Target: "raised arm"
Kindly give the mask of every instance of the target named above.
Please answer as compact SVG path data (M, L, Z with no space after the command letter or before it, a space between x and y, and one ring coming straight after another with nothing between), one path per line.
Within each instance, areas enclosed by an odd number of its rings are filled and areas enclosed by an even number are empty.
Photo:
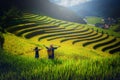
M43 45L46 49L49 49L47 46Z
M41 48L40 48L39 51L43 49Z
M62 46L57 46L59 47L54 47L54 49L56 49Z

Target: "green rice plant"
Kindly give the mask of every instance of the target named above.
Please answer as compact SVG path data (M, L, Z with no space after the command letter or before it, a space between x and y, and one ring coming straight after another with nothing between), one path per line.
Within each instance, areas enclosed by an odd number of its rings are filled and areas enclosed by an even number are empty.
M19 80L23 79L27 79L31 80L33 79L38 80L42 79L43 80L57 80L55 79L63 80L63 79L67 80L71 79L72 80L83 80L87 79L87 80L91 79L95 80L97 79L104 80L119 79L119 73L120 75L119 69L120 71L120 65L119 60L120 62L120 57L117 55L112 56L108 58L89 59L78 60L70 59L65 60L63 59L57 59L53 60L45 59L39 59L37 60L33 58L29 57L14 55L1 50L0 49L1 54L0 55L0 77L2 80L5 79Z
M23 29L17 31L19 32L18 33L23 31L24 35L31 33L31 35L35 36L27 40L25 37L17 37L16 35L6 32L8 33L3 34L5 41L4 46L4 50L0 49L0 79L3 80L118 80L120 79L119 74L120 76L120 62L120 53L118 52L114 54L110 54L107 52L101 52L103 51L93 49L93 46L98 45L102 45L104 44L103 43L107 44L107 41L111 42L113 38L111 38L112 36L105 34L108 30L99 29L92 26L80 24L64 21L55 19L45 16L38 16L33 14L28 14L24 17L28 20L35 21L44 20L44 22L52 22L52 24L48 24L48 26L52 25L56 25L58 21L58 24L62 27L53 27L53 28L49 30L47 29L48 28L42 29L46 31L45 33L49 32L49 34L38 34L38 32L34 33L33 32L37 31L35 28L31 27L27 28L23 25L13 26L13 29L18 27ZM57 46L58 45L62 46L56 50L55 53L55 59L52 60L48 58L47 52L43 45L48 45L52 44ZM107 45L109 46L104 45L106 47L105 50L113 51L119 49L119 45L116 43L120 42L118 37L115 44L111 43L113 45ZM35 55L33 49L37 46L42 49L40 52L40 58L35 60L34 55ZM60 37L62 36L66 37L66 39L72 39L64 42L65 43L60 43L61 40L65 39ZM76 33L79 38L80 39L74 39L76 38L72 35L75 35ZM83 47L82 45L86 43L90 47ZM69 26L65 28L64 27L65 25L69 25L70 24L76 24L74 25ZM60 29L58 28L62 28L62 30L58 32L54 29ZM48 39L56 38L53 40L47 41L48 36L50 38ZM42 38L41 37L45 38L38 42L38 38ZM93 34L87 34L91 32L91 31L94 31ZM72 42L76 42L77 43L73 45ZM57 20L54 24L53 20ZM55 33L51 33L52 31L56 31ZM73 29L77 26L80 26L75 29ZM30 32L26 30L31 30ZM12 29L12 27L8 29ZM59 37L59 39L57 38L55 37ZM28 17L31 16L31 18ZM108 32L110 32L109 29ZM47 23L42 23L45 24ZM35 34L37 33L38 35Z
M87 23L90 24L103 23L105 22L103 22L101 17L96 17L90 16L92 17L87 17Z

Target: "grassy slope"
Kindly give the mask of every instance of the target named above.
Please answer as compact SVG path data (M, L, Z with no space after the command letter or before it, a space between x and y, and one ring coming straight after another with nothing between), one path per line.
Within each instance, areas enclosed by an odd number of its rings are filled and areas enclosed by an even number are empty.
M0 76L1 80L9 80L7 79L16 80L41 80L39 79L46 80L83 80L87 79L98 80L115 80L119 79L120 69L120 65L119 60L120 62L120 57L116 55L112 56L112 57L96 59L81 59L77 60L73 59L66 59L68 60L61 59L49 60L44 58L37 60L33 58L29 57L21 56L17 55L13 55L9 53L5 52L1 50L0 49L1 54L0 55Z
M120 34L120 31L118 32L113 31L119 29L120 21L120 19L118 23L119 24L115 24L113 25L108 29L104 29L96 27L91 27L93 26L88 25L88 27L94 28L94 29L99 31L100 32L104 31L102 32L107 33L110 35L113 35L117 37L120 37L119 32ZM88 24L93 24L100 23L104 23L102 20L101 22L102 18L100 17L87 17L87 20Z
M110 29L110 30L117 31L118 34L120 34L120 20L118 20L118 23L111 26Z
M108 29L104 29L93 26L89 25L85 25L87 26L85 27L92 28L97 31L98 29L98 32L108 33L106 34L117 37L120 37L119 33L114 31L112 28ZM112 27L114 27L113 25Z
M58 41L61 39L58 39L51 41L42 40L41 42L37 41L38 37L37 35L36 37L29 39L27 39L15 36L16 35L9 33L4 34L4 36L5 39L4 48L7 52L0 50L1 54L0 55L0 78L3 79L22 80L20 79L27 80L51 80L81 80L90 79L94 80L98 79L103 80L101 79L110 80L117 79L119 78L120 70L120 58L119 53L113 55L106 53L96 51L90 48L86 48L82 47L81 43L74 45L71 44L71 41L68 41L62 44ZM48 60L47 58L47 54L46 50L42 45L44 44L48 46L52 43L57 44L57 45L61 45L61 47L55 51L55 60ZM40 51L40 57L38 60L34 59L34 54L33 50L36 45L37 45L44 50ZM90 26L84 25L80 25L83 26L84 26L96 29L96 28Z
M77 80L94 79L92 80L100 79L104 79L108 80L115 79L119 78L119 74L120 66L119 62L120 60L120 56L117 54L112 55L105 53L107 54L98 54L98 53L91 50L90 51L81 47L82 54L80 53L75 53L77 50L72 54L70 48L71 48L72 50L72 46L66 44L68 44L69 43L63 44L67 46L62 49L63 47L57 50L55 54L56 59L54 60L48 60L47 58L47 54L45 49L42 50L40 56L41 54L41 58L39 60L35 60L34 57L34 52L31 50L34 48L37 43L31 43L33 42L22 38L21 38L9 33L6 34L4 34L5 40L4 48L8 51L6 52L11 52L15 54L15 55L1 51L3 53L1 54L0 55L0 64L1 64L0 68L1 76L0 74L1 79L8 79L17 80L26 79L33 80L31 79L38 80L40 79L45 80L69 80L69 79L73 80ZM66 53L66 52L70 52L71 53ZM41 46L42 48L42 45L38 45ZM67 47L69 46L69 48ZM8 44L10 45L7 45Z
M87 23L90 24L103 23L102 18L100 17L87 17Z

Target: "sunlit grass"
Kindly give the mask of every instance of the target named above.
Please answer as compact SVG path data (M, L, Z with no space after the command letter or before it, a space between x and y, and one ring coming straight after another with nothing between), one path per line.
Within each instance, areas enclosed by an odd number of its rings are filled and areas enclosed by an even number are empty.
M4 52L0 50L1 54L0 55L0 61L1 65L0 68L2 74L0 74L0 78L3 80L3 79L7 80L6 79L18 80L25 79L33 80L32 79L38 80L42 79L43 80L70 80L68 79L75 80L83 80L87 79L87 80L92 78L92 80L94 80L101 79L99 80L119 79L119 75L118 77L119 73L120 75L119 70L120 70L119 63L120 59L118 55L115 55L111 57L107 58L99 58L95 59L83 58L79 60L68 58L70 59L60 59L58 58L53 60L43 59L45 58L37 60L33 58L23 56L13 55L9 53Z
M41 50L40 53L41 57L46 57L47 59L47 52L45 48L44 49L43 45L49 46L51 44L60 46L58 45L62 46L56 50L55 53L56 57L57 55L61 55L62 54L63 56L68 55L68 56L66 56L69 60L69 56L70 54L71 56L71 57L75 55L75 56L78 55L81 57L82 56L87 57L92 59L93 58L98 57L102 57L97 55L98 54L99 54L105 57L105 56L109 54L110 53L103 54L103 52L100 52L100 53L96 51L95 50L91 51L92 49L92 45L90 49L90 46L88 49L83 47L81 44L83 44L83 42L79 43L76 45L72 45L71 41L63 42L65 43L60 43L60 40L62 39L58 39L50 41L45 40L37 41L36 38L29 39L29 40L22 38L16 37L15 35L11 34L8 33L8 34L3 35L5 36L5 41L4 48L10 52L20 55L25 55L29 56L34 57L34 52L33 50L36 45L40 46L39 47L39 48L43 48L42 52ZM95 53L97 54L94 54Z
M114 38L111 36L105 40L103 41L92 44L86 47L82 47L84 43L89 42L86 40L77 43L73 45L72 42L77 39L71 40L61 43L60 41L64 39L65 39L65 37L56 39L49 41L47 39L53 38L57 36L54 36L47 38L38 41L38 38L43 36L47 36L49 34L44 34L32 37L33 38L27 39L26 40L25 35L40 30L34 30L36 31L32 31L24 33L21 37L18 37L13 34L9 33L8 32L3 35L5 39L4 48L5 52L0 49L1 54L0 55L0 79L3 80L9 80L7 79L16 80L112 80L117 79L119 78L120 70L120 63L119 65L120 59L120 53L110 54L107 52L103 52L101 51L102 47L98 50L93 49L93 46L100 43L106 42ZM98 32L103 32L101 31L107 32L107 30L100 29L93 26L85 25L76 23L68 22L68 24L63 24L56 28L62 28L69 24L73 24L68 27L64 28L67 30L74 29L74 27L79 25L80 26L76 29L72 31L67 31L72 33L72 32L85 30L89 28L93 28L95 30L98 30ZM52 44L56 46L62 46L56 50L55 51L55 59L53 60L48 59L47 51L45 47L43 45L49 46ZM36 18L30 19L30 21L34 21L41 20L47 17L48 18L44 21L52 20L52 18L45 16L34 17L37 15L36 15L27 14L28 16L24 16L24 18L35 17ZM42 49L39 54L40 54L40 57L37 61L34 56L35 54L33 49L37 46ZM45 24L48 26L53 26L57 24L58 23L53 23L49 24ZM21 25L13 26L14 27L24 27L23 24L19 24ZM83 34L91 31L92 29L89 30L81 33L78 34ZM90 37L91 38L93 38L100 35L102 33L99 33L95 36ZM15 33L18 33L26 29L22 29ZM104 34L101 38L108 36L106 35L108 34ZM98 39L97 37L96 39L90 40L89 41L93 41ZM120 40L119 38L117 38L117 42L119 42ZM96 31L90 34L98 33ZM35 27L30 27L32 28L27 28L27 29L31 29ZM74 36L72 36L68 38L74 38ZM82 39L90 39L86 37ZM63 32L57 32L60 33L65 33ZM52 34L57 34L55 33L49 33ZM67 21L63 21L61 22L65 22ZM112 32L110 31L108 30L108 32ZM25 25L29 25L29 22L28 24ZM12 28L7 28L9 29L13 28L11 27ZM57 20L60 21L62 20ZM116 33L111 33L114 34Z
M97 17L91 16L92 17L87 17L87 23L90 24L103 23L104 23L104 20L103 22L101 17Z
M111 29L104 29L93 26L89 25L84 25L88 28L91 28L95 30L95 31L102 32L105 34L107 34L111 36L120 37L119 33L116 32Z

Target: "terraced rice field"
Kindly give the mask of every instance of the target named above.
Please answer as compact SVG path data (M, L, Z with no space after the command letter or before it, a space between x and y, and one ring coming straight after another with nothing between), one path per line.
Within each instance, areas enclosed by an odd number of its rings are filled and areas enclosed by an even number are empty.
M75 51L74 48L76 48L80 50L81 47L87 50L93 50L97 52L105 53L109 53L113 54L117 52L120 52L120 38L114 37L116 36L111 36L107 34L98 32L98 31L93 30L93 29L81 24L70 22L54 19L46 16L42 16L30 14L25 14L22 21L21 22L19 18L17 23L13 21L12 23L16 23L13 25L9 25L11 26L7 28L7 31L16 35L17 36L22 37L26 39L30 40L39 44L43 44L47 45L54 44L64 46L63 48L65 48L66 44L67 46L71 46L71 50Z

